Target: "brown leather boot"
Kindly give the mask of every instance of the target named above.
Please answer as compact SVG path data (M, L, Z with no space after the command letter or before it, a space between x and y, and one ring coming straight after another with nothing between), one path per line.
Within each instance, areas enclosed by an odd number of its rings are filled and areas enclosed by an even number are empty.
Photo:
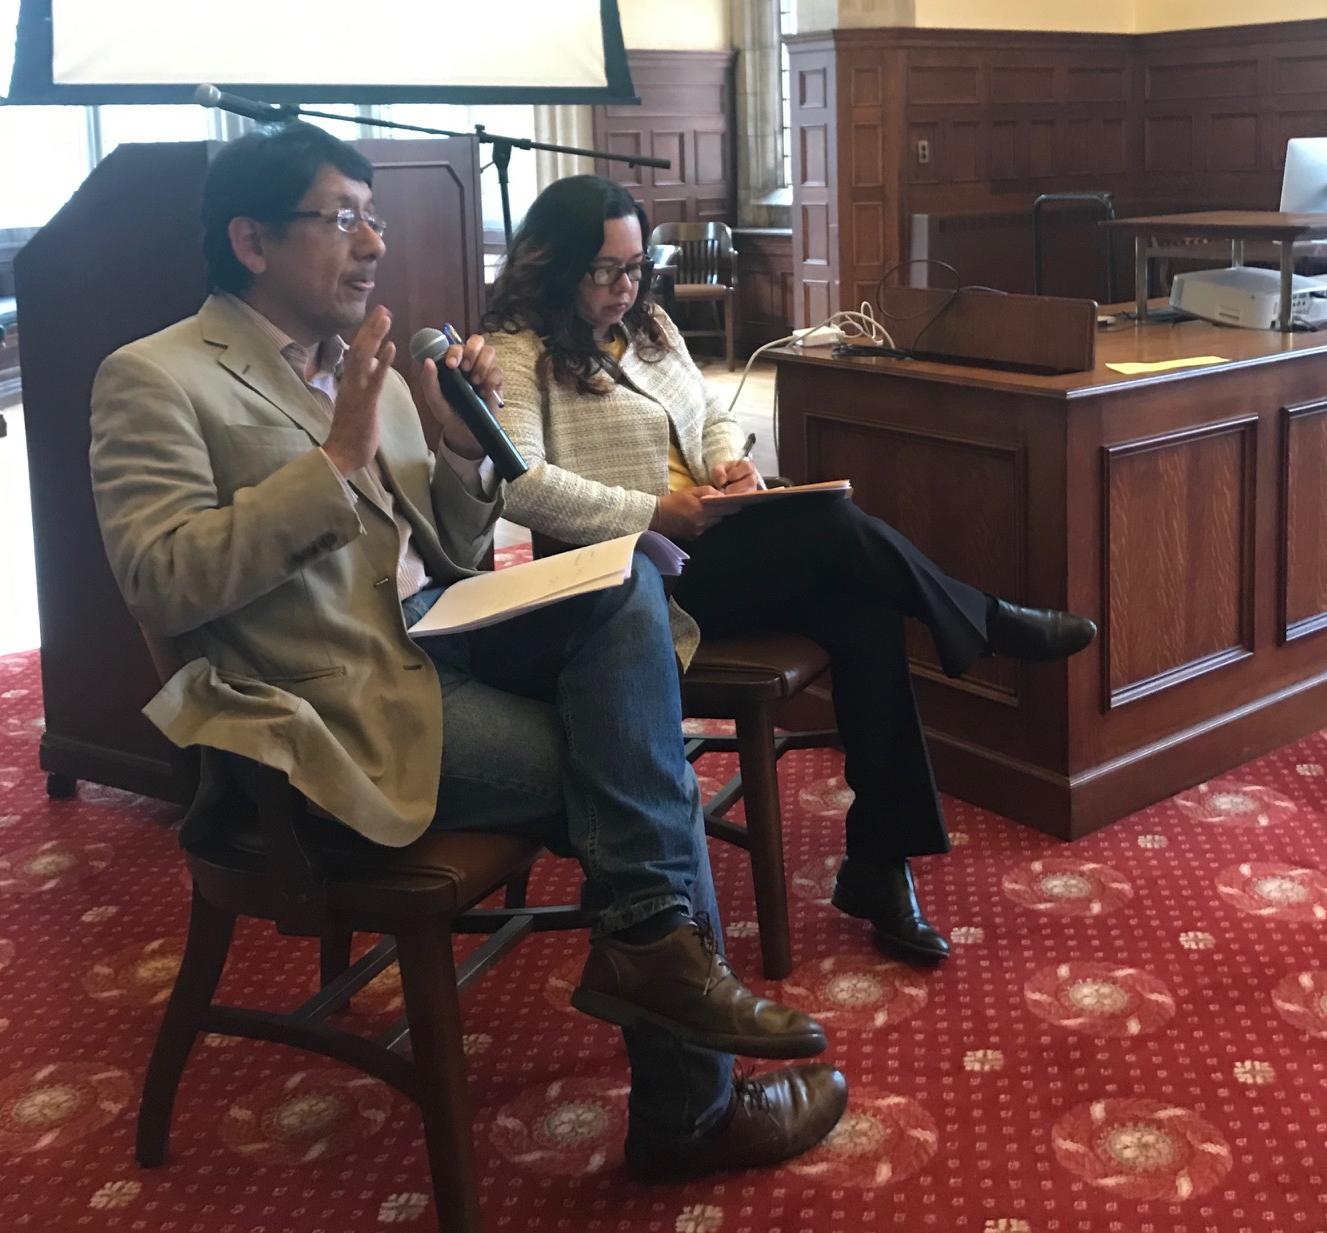
M786 1068L750 1079L737 1076L729 1109L714 1128L692 1139L664 1139L629 1127L625 1151L627 1165L637 1180L644 1182L671 1182L719 1171L764 1167L796 1157L817 1144L837 1124L847 1104L847 1085L843 1074L830 1065L820 1063Z
M579 985L571 997L572 1005L589 1015L625 1027L648 1023L691 1045L760 1058L797 1058L817 1055L827 1047L824 1028L808 1015L755 995L740 982L716 947L713 931L694 920L655 942L634 946L610 936L594 940Z

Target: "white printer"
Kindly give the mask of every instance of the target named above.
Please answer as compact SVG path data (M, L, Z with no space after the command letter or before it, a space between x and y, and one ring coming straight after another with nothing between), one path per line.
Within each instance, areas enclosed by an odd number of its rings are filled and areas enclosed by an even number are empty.
M1171 306L1193 316L1228 325L1256 329L1279 329L1280 273L1275 270L1241 266L1232 268L1181 273L1174 277L1170 299ZM1291 318L1311 325L1327 325L1327 279L1295 275L1292 281Z

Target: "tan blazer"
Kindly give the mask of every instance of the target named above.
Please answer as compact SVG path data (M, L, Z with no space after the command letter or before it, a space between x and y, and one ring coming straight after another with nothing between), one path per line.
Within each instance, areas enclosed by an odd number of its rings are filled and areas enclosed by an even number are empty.
M399 539L392 517L373 500L366 475L350 477L358 499L350 500L328 460L316 449L327 433L316 400L271 344L233 303L212 296L195 316L121 349L102 363L93 388L91 462L94 495L109 562L130 610L144 627L168 638L183 667L144 710L177 746L208 745L278 767L316 804L374 841L401 847L419 836L435 815L444 723L439 685L430 660L406 634L395 585ZM434 580L443 584L471 573L488 545L501 503L473 498L447 464L433 465L406 382L392 372L381 399L380 465ZM216 784L205 782L194 815L205 808Z

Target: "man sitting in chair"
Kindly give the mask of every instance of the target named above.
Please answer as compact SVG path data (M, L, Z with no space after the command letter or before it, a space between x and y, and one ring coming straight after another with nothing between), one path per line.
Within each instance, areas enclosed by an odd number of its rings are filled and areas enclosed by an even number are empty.
M797 1065L734 1084L731 1055L806 1058L825 1048L824 1029L808 1016L751 994L723 960L697 784L684 756L677 673L659 572L639 553L625 586L563 602L492 627L415 644L405 632L449 583L476 572L501 508L476 441L442 397L431 360L418 371L413 394L393 368L387 309L367 309L384 243L372 199L372 167L351 147L314 127L297 123L237 140L214 160L204 189L204 249L215 290L196 315L119 350L102 364L93 391L91 462L95 500L110 563L132 614L188 662L150 703L146 713L176 745L207 745L277 767L319 808L374 842L404 847L432 826L539 834L580 857L592 901L602 904L575 1004L623 1028L633 1075L626 1159L646 1181L769 1163L806 1151L835 1125L847 1101L843 1076L826 1064ZM503 378L481 337L445 354L494 403ZM204 786L182 832L187 845L206 831L210 790ZM416 403L441 425L437 459L426 447Z

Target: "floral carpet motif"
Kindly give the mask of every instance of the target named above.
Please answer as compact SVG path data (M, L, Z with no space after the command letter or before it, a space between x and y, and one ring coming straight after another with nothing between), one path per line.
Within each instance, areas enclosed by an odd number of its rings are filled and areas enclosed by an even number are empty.
M739 850L711 845L731 960L755 988L820 1014L850 1086L849 1113L820 1147L777 1169L646 1188L632 1184L621 1162L630 1076L618 1034L569 1008L587 945L583 934L529 937L466 996L466 1046L486 1230L502 1233L1327 1233L1327 733L1320 733L1067 845L956 800L945 800L955 850L915 862L920 898L954 944L945 966L916 970L877 953L867 927L829 905L850 796L838 754L821 748L788 753L779 764L796 967L786 982L762 981L750 870ZM197 1043L180 1091L167 1164L144 1171L133 1162L134 1119L145 1064L180 955L190 896L173 832L177 810L149 799L86 783L72 800L49 801L36 759L42 724L38 657L0 657L0 1174L0 1228L48 1233L367 1233L434 1229L437 1219L417 1111L405 1098L351 1069L276 1046L213 1036ZM315 989L318 946L242 923L219 993L225 1002L292 1007ZM342 1015L366 1035L385 1030L402 1011L399 978L388 968ZM579 885L571 863L547 858L535 868L533 902L566 902ZM698 767L712 786L733 773L727 754Z

